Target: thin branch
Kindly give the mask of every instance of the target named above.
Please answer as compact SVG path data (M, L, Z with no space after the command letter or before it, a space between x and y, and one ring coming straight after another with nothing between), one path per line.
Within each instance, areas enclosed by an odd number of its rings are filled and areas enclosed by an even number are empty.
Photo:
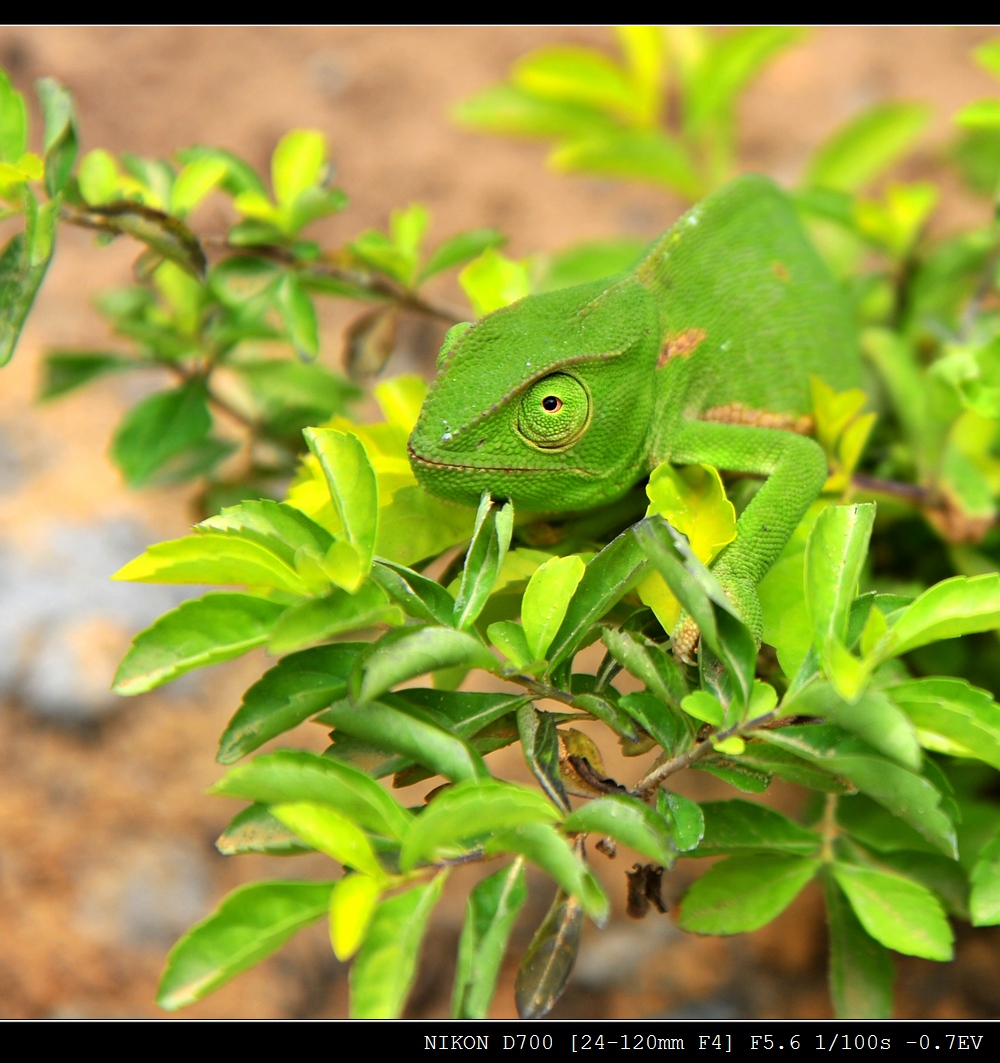
M686 753L671 759L655 767L640 780L636 787L636 792L644 797L648 797L665 778L704 758L714 751L713 741L720 742L730 737L737 736L754 729L760 728L778 717L779 710L775 709L764 715L735 725L723 731L715 733L711 737L699 743Z
M506 680L521 686L530 691L538 698L555 700L571 706L576 699L575 695L560 690L547 684L539 682L530 676L522 674L502 675ZM590 715L585 713L581 710L581 715Z
M918 485L856 473L852 476L851 481L854 487L863 491L889 495L900 498L917 505L926 505L931 501L932 493L929 489Z

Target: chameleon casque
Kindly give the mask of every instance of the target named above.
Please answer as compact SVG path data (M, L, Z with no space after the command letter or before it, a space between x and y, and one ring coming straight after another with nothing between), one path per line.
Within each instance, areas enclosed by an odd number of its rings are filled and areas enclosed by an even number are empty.
M475 507L484 489L520 508L541 512L581 510L614 501L664 460L679 465L705 463L727 471L767 477L738 520L736 537L715 559L713 571L759 640L763 621L755 589L826 482L827 464L822 448L806 434L811 426L810 376L814 374L838 391L860 384L861 368L856 336L844 297L803 232L790 199L769 179L749 174L733 180L696 205L654 243L630 272L576 287L530 296L449 331L439 359L439 369L409 441L410 464L423 488L441 497ZM693 646L696 628L684 640Z

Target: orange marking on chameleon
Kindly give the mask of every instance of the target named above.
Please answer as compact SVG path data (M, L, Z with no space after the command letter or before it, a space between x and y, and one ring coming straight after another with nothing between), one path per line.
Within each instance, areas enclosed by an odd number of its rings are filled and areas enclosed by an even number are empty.
M717 423L761 427L793 432L804 435L813 435L816 423L811 415L784 414L754 409L738 402L722 406L710 408L701 414L701 420Z
M675 336L666 338L657 362L657 368L662 368L672 357L689 357L706 337L705 329L691 328Z

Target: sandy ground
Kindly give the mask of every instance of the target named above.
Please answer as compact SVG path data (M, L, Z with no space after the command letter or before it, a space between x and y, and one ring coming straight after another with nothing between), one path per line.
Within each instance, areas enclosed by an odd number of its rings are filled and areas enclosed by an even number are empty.
M108 348L108 336L88 302L93 291L125 282L136 249L123 241L99 251L83 231L62 231L56 258L15 360L0 378L0 610L30 612L48 594L36 624L11 627L9 680L0 707L0 1017L156 1017L153 995L164 955L177 936L237 884L259 878L330 874L326 860L219 857L211 843L239 805L202 794L222 770L212 760L217 736L265 661L256 654L131 702L108 701L107 684L132 632L169 605L154 587L107 592L104 577L145 543L183 534L190 516L190 490L127 493L104 453L121 411L152 384L112 379L51 406L34 405L40 355L53 346ZM316 239L338 243L369 225L384 226L389 209L419 199L433 211L432 241L463 228L497 224L509 235L514 256L623 232L650 237L676 218L682 205L658 190L548 173L542 145L474 136L449 125L447 109L465 94L501 79L511 61L532 47L556 41L611 45L602 29L0 28L0 63L27 94L35 77L53 75L76 93L85 147L159 156L196 141L230 147L264 170L277 138L293 127L317 127L326 133L351 207L315 228ZM954 110L996 87L967 57L989 29L820 29L773 65L746 96L740 110L744 166L793 182L813 147L856 110L881 99L925 99L934 106L934 123L902 174L940 178L946 198L936 225L944 230L986 217L983 204L963 194L940 166ZM617 911L608 931L587 930L581 961L555 1017L825 1017L824 919L818 891L810 887L771 927L729 940L684 935L662 916L637 925L624 919L623 852L613 864L596 856ZM346 1015L346 978L318 927L185 1014L203 1018L334 1017ZM960 932L956 964L900 961L898 1016L997 1016L997 931ZM446 1016L455 947L470 879L456 874L434 918L409 1016ZM332 302L323 308L323 359L337 363L340 331L357 308ZM513 941L515 960L549 901L550 889L538 878ZM730 793L704 774L686 773L678 788L701 799ZM210 199L193 220L202 232L222 229L224 207ZM492 1014L512 1016L512 968L506 968ZM524 765L509 750L495 755L498 772L517 778ZM69 688L84 708L70 720L52 709ZM793 811L800 797L791 788L775 787L768 800ZM694 869L681 863L666 892L675 898ZM435 337L413 334L410 361L425 356ZM608 765L627 779L639 768L611 751ZM318 751L326 742L317 728L296 741ZM459 300L452 281L444 280L438 297ZM70 593L81 566L91 582Z

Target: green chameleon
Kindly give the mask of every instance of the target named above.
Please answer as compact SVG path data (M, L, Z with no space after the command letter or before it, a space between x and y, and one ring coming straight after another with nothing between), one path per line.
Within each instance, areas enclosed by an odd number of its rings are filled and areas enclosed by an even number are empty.
M812 438L810 375L816 375L838 391L860 384L861 368L854 328L843 296L803 232L790 199L769 179L751 174L731 181L694 207L654 243L631 272L576 287L532 296L450 330L439 358L439 368L409 442L410 461L418 481L434 495L475 506L484 490L532 511L581 510L614 501L664 460L679 465L700 463L767 479L738 520L736 538L717 556L712 570L759 640L763 622L755 589L820 491L829 472L823 451ZM674 632L675 651L687 657L699 635L691 619L683 616Z

